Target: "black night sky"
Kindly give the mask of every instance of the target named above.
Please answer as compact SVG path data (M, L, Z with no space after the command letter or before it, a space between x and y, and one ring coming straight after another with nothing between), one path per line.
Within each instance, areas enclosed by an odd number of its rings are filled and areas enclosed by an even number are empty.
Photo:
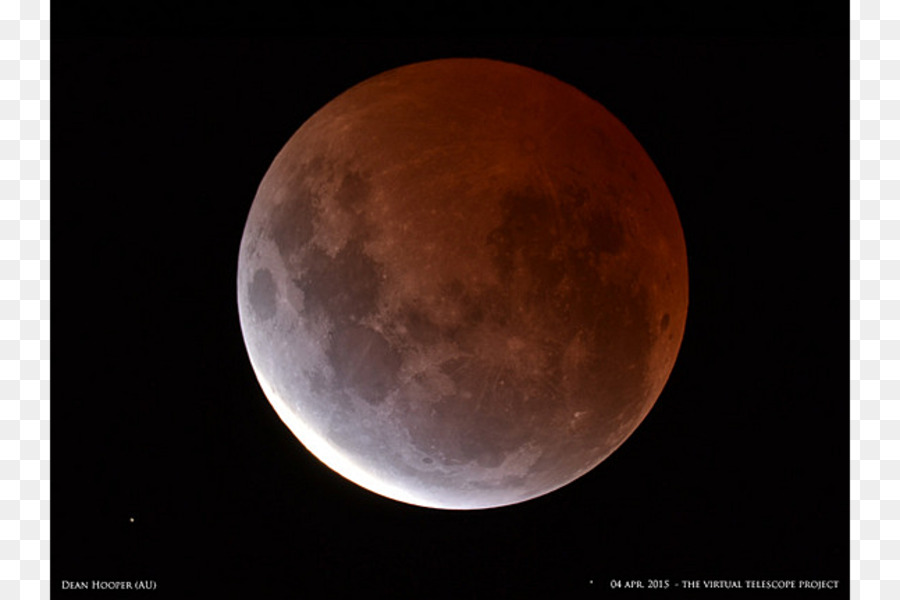
M69 596L61 581L153 579L159 586L153 597L313 598L362 596L401 598L681 598L675 584L688 579L840 579L841 590L814 597L849 597L847 323L846 37L843 12L834 26L822 16L788 11L788 19L737 20L719 29L703 22L679 28L660 16L647 26L567 30L386 33L329 32L286 19L266 29L261 19L209 20L203 30L143 7L147 18L54 6L52 38L52 583L53 595ZM514 507L466 512L425 510L376 496L337 476L308 453L280 421L259 388L244 349L237 313L235 279L240 236L256 187L278 150L307 117L343 90L384 70L419 60L475 55L518 63L555 75L602 103L630 129L656 163L678 206L688 248L691 290L687 329L676 368L656 406L631 438L596 470L560 491ZM668 579L672 588L648 593L609 589L612 579ZM720 592L695 592L692 597L729 598Z

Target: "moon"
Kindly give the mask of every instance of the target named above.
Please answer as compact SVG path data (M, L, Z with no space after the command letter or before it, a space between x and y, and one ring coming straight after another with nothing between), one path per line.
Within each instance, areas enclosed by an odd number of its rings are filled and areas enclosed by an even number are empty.
M372 492L409 504L442 509L482 509L520 503L554 491L594 469L632 434L656 402L673 368L684 333L688 301L687 251L676 207L661 175L634 136L604 107L569 84L530 68L489 59L459 58L420 62L381 73L345 91L309 118L278 153L261 182L247 218L238 258L237 291L241 328L252 367L272 407L304 446L334 471Z

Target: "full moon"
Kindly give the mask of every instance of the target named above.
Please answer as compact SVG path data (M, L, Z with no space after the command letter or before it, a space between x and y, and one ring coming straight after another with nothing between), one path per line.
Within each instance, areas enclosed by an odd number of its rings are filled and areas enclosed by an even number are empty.
M521 503L565 486L600 464L632 434L656 402L673 368L685 328L688 300L687 258L683 234L674 201L651 159L625 126L595 100L550 75L503 61L465 58L416 63L381 73L345 91L309 118L278 153L261 182L249 212L239 251L237 286L240 323L252 367L272 407L304 446L334 471L370 491L408 504L445 509L479 509Z

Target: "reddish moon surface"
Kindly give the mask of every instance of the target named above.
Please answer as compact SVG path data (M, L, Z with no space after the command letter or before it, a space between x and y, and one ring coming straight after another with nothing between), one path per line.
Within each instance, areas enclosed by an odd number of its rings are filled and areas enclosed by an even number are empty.
M674 365L684 331L689 297L685 242L673 199L653 162L625 126L597 102L566 83L526 67L485 59L446 59L413 64L382 73L347 90L310 117L284 146L263 178L251 208L240 247L237 283L240 320L249 357L263 390L283 421L312 453L341 475L378 494L415 505L454 509L498 507L525 501L562 487L593 469L627 439L654 405Z

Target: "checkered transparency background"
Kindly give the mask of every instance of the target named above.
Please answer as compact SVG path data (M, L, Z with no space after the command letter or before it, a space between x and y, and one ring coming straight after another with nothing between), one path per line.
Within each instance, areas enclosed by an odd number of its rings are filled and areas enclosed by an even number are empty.
M852 0L850 10L851 97L850 282L851 314L850 411L851 587L853 599L900 599L900 3L895 0ZM50 0L0 0L0 598L49 598L49 413L49 268Z
M49 0L0 0L0 598L49 598L49 158Z
M851 385L850 412L851 496L851 578L854 599L900 599L900 4L894 0L854 0L851 5L851 79L850 83L851 177L850 209Z

